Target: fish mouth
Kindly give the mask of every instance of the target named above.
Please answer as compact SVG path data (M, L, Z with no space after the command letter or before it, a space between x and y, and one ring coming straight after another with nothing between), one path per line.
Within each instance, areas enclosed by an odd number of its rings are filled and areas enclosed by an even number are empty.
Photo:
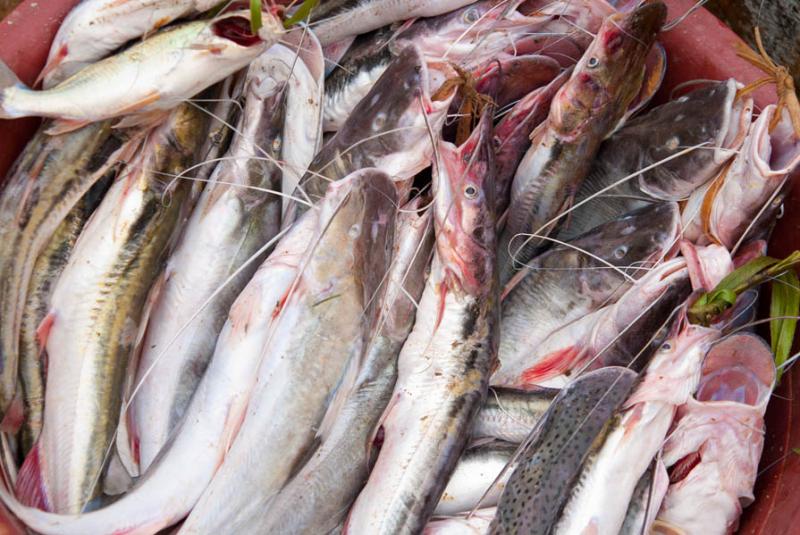
M758 407L767 404L775 379L775 367L772 352L765 342L758 336L750 334L737 334L724 339L714 344L707 353L703 361L700 384L695 395L696 400L702 402L731 402Z
M736 96L738 83L733 79L729 79L726 83L726 90L730 92L726 99L723 126L720 130L715 141L714 160L715 164L722 164L741 146L747 133L751 121L753 109L753 100L749 98L740 98Z
M659 31L666 21L667 11L666 5L660 0L648 1L628 13L618 13L609 17L612 21L621 23L616 25L625 33L635 39L653 35Z

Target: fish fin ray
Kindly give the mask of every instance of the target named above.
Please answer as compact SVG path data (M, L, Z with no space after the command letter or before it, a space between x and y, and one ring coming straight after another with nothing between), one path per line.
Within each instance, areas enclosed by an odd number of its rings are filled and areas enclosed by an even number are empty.
M40 463L40 448L38 440L26 457L19 471L15 487L15 494L21 503L30 507L35 507L47 511L52 511L43 478Z
M92 121L85 120L55 119L47 129L45 133L52 136L58 135L74 131L87 125Z

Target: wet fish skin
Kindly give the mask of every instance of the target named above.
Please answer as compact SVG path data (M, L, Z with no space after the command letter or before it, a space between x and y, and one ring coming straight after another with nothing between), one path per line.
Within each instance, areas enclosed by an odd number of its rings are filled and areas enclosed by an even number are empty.
M0 486L0 492L6 505L33 530L50 535L84 535L88 533L116 533L126 532L152 534L185 518L210 482L238 432L255 385L262 349L269 336L275 309L295 284L306 262L307 253L314 245L337 212L337 208L347 196L354 182L345 182L340 187L332 188L317 210L308 211L288 230L231 307L228 320L219 337L215 353L182 421L164 452L129 492L109 506L82 515L59 515L24 506Z
M50 88L89 64L104 57L127 42L150 33L175 19L209 10L217 4L216 0L123 0L85 0L71 10L60 26L51 46L46 65L42 70L43 88Z
M561 366L569 366L568 362L553 363L553 359L560 358L561 347L549 354L542 344L555 332L619 300L646 270L636 268L657 262L673 247L679 232L679 210L674 202L642 208L606 223L567 243L553 248L533 260L528 267L517 273L504 290L502 331L499 356L500 366L493 376L493 384L519 386L523 376L542 380L565 371ZM570 346L580 346L579 336L567 336ZM622 272L608 268L617 266ZM664 320L660 315L655 320Z
M249 28L249 19L244 11L221 16L210 24L206 21L195 21L179 25L159 33L115 55L85 68L51 89L35 91L20 85L14 85L0 89L0 118L13 118L29 116L55 117L62 120L51 127L51 133L67 131L94 121L135 113L144 113L168 110L242 68L277 40L283 32L282 27L274 16L266 15L260 35L264 37L252 36L242 39L243 28ZM234 27L233 37L226 37L231 32L230 26Z
M449 516L470 511L478 505L485 508L495 506L513 468L507 470L501 478L496 481L511 460L513 455L517 448L516 444L495 441L467 449L462 455L453 472L434 512L434 516Z
M703 143L707 145L646 171L584 203L570 213L569 219L559 231L559 239L567 239L630 210L654 202L685 199L696 189L711 179L740 146L750 120L752 103L736 97L737 83L731 79L703 87L651 110L647 113L630 121L603 143L593 163L592 168L576 194L576 203L580 203L599 191L628 176L690 147Z
M343 521L347 511L369 475L370 457L374 448L371 444L376 425L391 396L397 376L397 356L413 325L415 314L414 302L418 301L425 283L425 271L429 263L433 243L432 210L420 211L429 200L419 197L404 205L396 221L394 254L378 315L373 319L362 355L357 378L351 390L337 393L329 408L324 420L332 419L334 423L321 426L321 445L303 467L269 504L260 528L266 533L327 533ZM347 399L337 405L337 398L345 394ZM340 412L332 409L342 404Z
M331 398L342 383L350 360L359 356L366 326L364 318L369 318L377 304L374 299L389 265L397 200L393 186L387 175L375 169L366 169L353 174L351 192L337 209L340 213L328 226L319 243L310 250L302 274L293 288L278 304L274 313L274 324L263 348L257 383L238 434L220 468L181 528L182 534L227 531L259 532L267 503L300 468L314 446L315 437Z
M410 178L429 165L434 150L428 128L433 132L440 131L454 91L449 91L434 101L432 94L444 80L455 73L449 66L428 68L419 49L412 47L404 50L381 77L365 98L361 100L345 124L319 151L295 190L294 196L314 203L323 195L330 182L338 180L361 168L377 167L385 171L398 185L401 200L405 200ZM306 208L298 202L291 202L283 226L290 223Z
M493 214L491 155L491 112L485 112L477 128L460 148L440 140L433 182L434 214L436 241L431 271L418 308L416 323L398 358L398 378L389 408L382 418L383 444L369 479L349 513L344 533L414 533L423 529L436 505L467 441L472 421L486 395L489 374L496 357L499 314L494 263L496 221Z
M623 368L609 367L583 375L564 388L554 400L549 411L536 427L517 460L517 467L511 475L500 499L495 517L489 530L490 534L515 533L549 533L556 523L569 491L591 446L604 431L615 410L625 399L635 382L635 374Z
M129 134L118 130L112 131L110 124L106 122L93 124L73 133L57 136L48 136L44 131L47 125L41 128L18 159L8 177L0 195L0 402L0 414L6 415L15 396L18 373L18 345L23 311L35 261L59 225L77 202L94 184L105 176L117 174L121 161L126 159L134 143L124 144Z
M522 443L545 413L560 390L549 388L542 388L531 390L520 390L495 386L491 386L486 399L473 424L472 433L473 438L492 438L515 443Z
M491 522L496 513L496 507L490 507L477 510L472 516L460 515L445 517L437 517L430 521L425 527L423 531L423 535L483 535L487 533Z
M48 365L43 428L37 444L26 458L17 481L17 491L24 501L61 513L79 513L100 491L99 479L104 467L105 454L112 440L119 416L124 375L136 338L148 291L157 277L191 187L191 183L178 181L174 188L168 189L169 179L192 164L203 141L207 121L205 113L188 105L175 109L166 122L150 133L123 178L116 182L86 225L54 289L45 328Z
M649 533L669 483L669 477L664 464L660 459L656 459L642 476L634 489L623 524L619 531L620 535L640 535L644 533Z
M572 203L574 195L588 171L602 140L615 129L639 91L643 80L645 59L666 16L666 6L660 2L649 2L629 12L611 15L604 22L597 35L576 66L570 79L561 88L554 98L548 118L532 135L532 144L519 166L512 183L511 197L505 229L500 240L501 285L514 273L516 263L526 263L543 243L542 237L534 236L529 240L524 234L548 234L554 231L550 221Z
M43 349L37 337L37 330L48 313L50 300L55 283L66 265L79 235L85 224L111 185L111 176L105 176L88 191L65 217L37 258L33 268L20 328L19 361L20 378L19 386L24 406L24 419L20 433L20 454L23 459L38 438L43 421L44 392L44 374L42 354Z

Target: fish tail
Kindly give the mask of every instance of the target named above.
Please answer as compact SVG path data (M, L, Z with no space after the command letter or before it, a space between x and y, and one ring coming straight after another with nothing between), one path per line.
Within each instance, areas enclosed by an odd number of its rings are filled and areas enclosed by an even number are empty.
M37 440L37 444L33 447L26 457L19 471L15 487L15 493L22 504L48 511L52 510L49 501L44 483L40 464L39 453L40 446Z

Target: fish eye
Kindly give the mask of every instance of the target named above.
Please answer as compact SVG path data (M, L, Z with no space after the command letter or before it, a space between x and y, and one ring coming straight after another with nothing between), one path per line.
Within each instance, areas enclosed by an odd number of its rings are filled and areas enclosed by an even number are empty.
M599 62L598 58L594 57L590 57L586 65L590 68L594 68L598 66L600 62Z
M661 349L663 351L670 351L672 348L671 344L668 342L666 342L662 344Z
M463 16L463 21L469 24L474 23L478 21L480 17L477 9L471 8L466 11Z
M273 140L272 144L272 148L274 152L276 152L280 151L282 143L281 137L277 137Z
M478 191L476 187L472 185L467 185L464 190L464 195L469 199L473 199L478 196Z
M373 130L377 131L381 129L385 126L386 122L386 115L384 112L380 112L374 117L372 125Z
M613 254L616 259L622 259L628 251L628 247L624 245L621 245L614 250Z

